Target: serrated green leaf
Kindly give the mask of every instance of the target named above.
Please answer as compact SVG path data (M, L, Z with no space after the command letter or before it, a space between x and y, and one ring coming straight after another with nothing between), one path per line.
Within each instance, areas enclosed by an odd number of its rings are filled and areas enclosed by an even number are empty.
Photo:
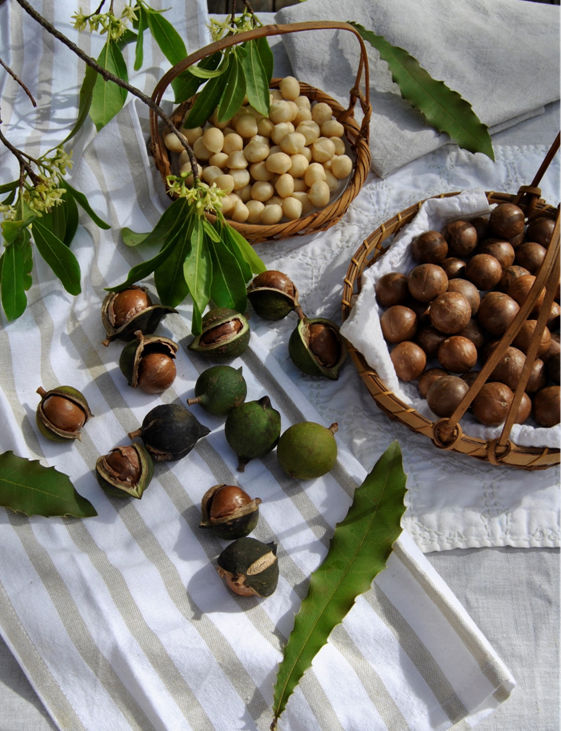
M189 293L183 270L185 260L189 254L191 245L191 229L193 220L198 216L193 216L182 221L175 234L173 249L165 259L154 271L154 279L157 291L162 304L174 307L182 302Z
M377 49L382 59L387 62L394 81L400 88L402 96L412 104L437 131L446 133L461 147L471 152L482 152L491 159L495 159L488 127L481 122L467 101L441 81L433 79L427 71L419 65L416 59L405 50L390 44L382 37L366 29L358 23L350 21L364 39Z
M278 669L273 702L274 719L272 729L285 708L288 698L317 653L326 642L333 628L342 621L358 596L369 589L374 578L385 567L393 545L401 533L400 521L405 509L406 476L403 471L401 451L397 442L393 442L379 459L360 487L356 489L352 504L344 520L337 525L326 557L310 578L308 595L302 602L284 651L283 659Z
M53 467L44 467L36 460L30 460L14 455L11 450L0 455L0 505L28 516L39 515L48 517L63 516L82 518L96 516L97 512L89 501L77 493L68 476L58 471Z
M224 84L217 111L217 121L222 122L229 121L240 108L243 102L246 91L246 86L244 74L242 66L238 56L242 54L242 49L234 49L231 54L228 69L224 77L220 77Z
M261 62L266 72L268 83L269 84L273 76L274 62L274 57L268 41L266 37L262 37L252 41L256 46L260 56Z
M205 125L204 124L216 108L224 89L226 74L230 62L229 57L224 62L224 69L225 73L213 79L209 80L197 95L184 123L185 128L192 128Z
M7 317L11 321L17 319L25 311L27 304L27 298L25 292L30 287L31 281L30 273L32 264L30 237L29 231L24 226L12 239L9 245L5 247L2 257L2 264L0 284L2 305ZM3 230L6 222L3 222Z
M91 67L87 65L79 94L78 116L74 125L66 137L61 144L64 144L74 137L83 125L89 114L92 102L93 92L98 76L97 72Z
M253 247L238 230L231 226L227 222L223 221L223 227L221 230L222 235L228 238L228 243L235 244L244 260L247 262L252 272L256 274L266 271L266 267L264 263L258 255Z
M259 50L254 41L249 41L244 44L244 53L240 54L240 60L245 79L246 91L249 104L257 111L266 116L269 112L270 101L269 86L269 79L261 58Z
M105 81L101 75L97 74L93 90L90 111L90 115L98 131L110 121L122 108L127 98L127 90L110 81ZM114 41L109 39L105 43L97 60L102 67L124 81L128 81L128 74L126 64L118 44Z
M37 248L42 257L47 263L69 293L75 296L81 292L81 286L80 282L81 274L78 261L64 241L46 227L40 219L36 219L32 224L33 237Z
M218 307L228 307L243 313L247 308L247 294L245 280L236 258L222 242L216 242L207 237L207 244L211 253L212 263L212 271L211 298Z
M96 224L99 227L106 230L111 228L110 224L107 223L96 214L91 207L85 194L72 187L67 181L62 181L62 186L67 192L67 194L73 198Z
M202 313L205 309L210 299L210 295L213 272L211 256L206 241L204 225L206 221L195 215L191 232L191 245L189 253L184 262L183 269L183 275L193 302L193 317L191 327L193 335L200 334Z

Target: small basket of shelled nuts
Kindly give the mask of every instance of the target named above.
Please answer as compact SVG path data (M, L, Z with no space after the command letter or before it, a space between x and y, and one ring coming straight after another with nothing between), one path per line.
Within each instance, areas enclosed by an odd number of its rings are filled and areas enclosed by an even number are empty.
M397 214L372 232L353 255L344 282L342 302L343 334L350 339L348 349L360 376L377 405L391 417L431 439L436 446L493 463L531 470L549 467L560 463L559 222L559 209L543 202L538 184L560 144L558 135L530 186L522 186L517 195L494 192L447 193L420 202ZM427 229L426 222L442 223Z
M177 106L172 119L192 148L196 158L200 177L209 184L213 182L225 191L222 211L228 222L253 243L305 234L327 229L340 219L361 188L370 170L369 126L370 116L368 60L362 38L350 24L330 21L259 27L223 38L190 55L167 72L155 88L152 98L158 105L171 82L192 65L233 45L273 35L312 30L339 29L351 31L357 39L360 51L358 69L347 108L321 90L290 77L272 79L270 85L270 109L268 117L258 113L245 103L231 120L218 122L215 114L202 126L187 128L183 126L194 100L189 100ZM169 174L188 174L191 166L188 155L174 134L162 127L156 113L150 110L151 144L155 163L165 183ZM358 100L363 114L360 124L354 119L354 110Z

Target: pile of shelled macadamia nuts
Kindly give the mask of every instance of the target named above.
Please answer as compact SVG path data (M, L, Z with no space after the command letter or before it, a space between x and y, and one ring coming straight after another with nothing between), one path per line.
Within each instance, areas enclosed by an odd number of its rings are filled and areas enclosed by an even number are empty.
M343 125L334 117L332 107L324 102L312 103L308 97L301 94L300 84L296 78L288 76L281 80L278 89L271 90L269 116L263 116L245 102L231 120L218 123L215 111L204 127L183 128L182 132L197 158L199 177L209 185L214 183L225 192L222 211L225 217L239 223L272 225L285 220L295 220L315 209L324 208L341 192L352 173L353 162L347 151ZM174 133L168 133L163 140L169 151L178 155L178 169L188 182L193 178L189 156Z

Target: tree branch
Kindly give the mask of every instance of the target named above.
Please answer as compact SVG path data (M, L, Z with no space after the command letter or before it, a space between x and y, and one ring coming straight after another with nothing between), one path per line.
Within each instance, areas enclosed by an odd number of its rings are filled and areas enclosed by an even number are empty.
M16 82L25 92L32 103L33 107L36 107L37 105L36 101L28 88L9 66L8 67L0 57L0 64L6 71ZM0 4L4 1L0 0Z
M45 29L49 33L65 45L76 55L92 68L105 80L116 84L138 98L155 112L158 116L178 138L188 155L191 165L195 185L198 180L196 158L191 147L185 140L176 126L166 113L149 97L140 90L104 68L94 59L87 54L68 38L54 27L47 19L42 16L25 0L16 0L23 10Z

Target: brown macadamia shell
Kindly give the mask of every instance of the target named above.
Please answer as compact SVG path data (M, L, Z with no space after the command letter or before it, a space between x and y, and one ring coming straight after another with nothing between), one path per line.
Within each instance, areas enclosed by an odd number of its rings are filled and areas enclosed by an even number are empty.
M393 348L390 354L396 373L399 379L406 382L415 380L421 375L425 368L426 364L426 357L425 353L420 346L411 341L402 341Z
M469 302L465 296L459 292L448 291L441 294L432 301L429 313L430 321L433 327L441 332L449 335L458 333L466 327L471 318L471 307Z
M441 266L431 263L425 263L415 266L408 275L408 285L409 291L412 297L421 302L428 302L447 290L448 278Z

